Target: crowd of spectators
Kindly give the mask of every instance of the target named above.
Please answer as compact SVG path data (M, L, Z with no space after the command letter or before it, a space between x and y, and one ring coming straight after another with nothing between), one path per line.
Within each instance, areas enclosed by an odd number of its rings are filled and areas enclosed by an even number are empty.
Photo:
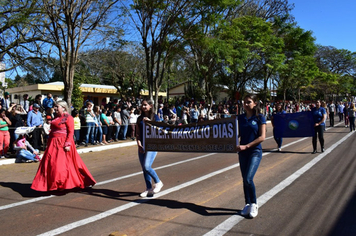
M140 114L140 107L143 100L141 96L118 99L111 99L107 104L105 99L99 104L95 104L90 96L88 96L80 109L72 109L72 116L74 117L75 129L75 139L77 147L81 146L96 145L106 145L110 143L128 139L135 140L136 135L135 133L136 121ZM2 158L9 157L9 153L17 155L19 152L19 148L16 143L20 136L15 132L16 128L25 126L34 128L28 136L27 149L32 150L32 155L40 153L36 150L45 150L46 146L46 141L50 131L50 125L51 121L54 117L54 105L59 98L49 93L43 100L41 95L37 95L34 100L30 102L26 93L19 104L12 103L9 98L9 94L5 93L0 105L0 154ZM221 102L209 104L203 99L199 100L183 97L174 98L169 101L160 97L158 101L157 112L160 121L170 124L175 125L194 123L203 121L229 117L243 113L243 105L239 100L227 99ZM345 118L345 126L349 126L349 119L354 130L354 119L349 108L351 103L339 102L335 105L332 101L328 104L324 103L321 104L326 108L328 117L330 120L330 126L334 126L333 122L334 114L342 120ZM307 111L311 110L313 103L302 103L299 105L296 103L286 103L284 109L287 113ZM276 103L267 103L266 106L261 106L266 117L268 119L274 114Z

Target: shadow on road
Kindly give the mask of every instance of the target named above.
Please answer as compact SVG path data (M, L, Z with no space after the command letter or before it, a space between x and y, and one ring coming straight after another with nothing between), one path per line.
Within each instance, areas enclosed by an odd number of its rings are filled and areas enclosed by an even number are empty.
M355 236L356 234L356 191L353 196L348 203L345 208L335 225L331 231L328 235L329 236L341 236L339 235L346 236Z
M31 189L31 184L18 183L14 182L0 182L0 186L12 189L13 191L17 192L23 197L33 197L48 196L52 194L44 192L46 193L36 191Z

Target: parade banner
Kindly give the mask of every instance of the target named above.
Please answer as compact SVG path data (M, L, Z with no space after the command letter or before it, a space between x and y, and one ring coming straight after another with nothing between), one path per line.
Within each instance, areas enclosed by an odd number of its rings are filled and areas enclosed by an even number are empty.
M209 121L205 121L197 123L176 126L167 124L160 122L146 121L144 124L144 138L143 142L145 151L176 152L209 152L232 153L237 153L236 147L238 144L238 135L237 120L235 116L234 117Z
M277 114L273 116L274 130L274 136L278 138L283 137L310 137L314 135L314 124L313 119L312 112L309 111L307 112L288 113L284 114Z

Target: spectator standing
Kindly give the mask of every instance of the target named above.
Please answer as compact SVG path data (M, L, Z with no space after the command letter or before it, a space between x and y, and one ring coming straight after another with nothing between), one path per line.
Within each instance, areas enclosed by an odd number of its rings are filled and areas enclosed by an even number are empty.
M199 113L196 105L193 105L195 106L191 108L190 111L191 123L197 123L199 115Z
M9 119L6 115L6 111L3 109L1 109L0 112L0 152L1 158L6 158L10 156L7 153L9 148L10 142L10 136L9 129L9 125L11 125L11 121Z
M73 110L72 113L73 118L74 122L74 139L76 143L76 147L78 147L80 143L80 137L81 121L79 115L79 111L77 110Z
M33 110L30 111L27 116L27 125L30 127L37 127L33 130L32 135L32 145L34 148L39 150L41 146L41 136L43 124L43 120L41 112L39 111L40 107L40 105L36 103L33 106Z
M28 94L24 94L23 97L23 101L20 101L20 104L27 113L29 112L30 104L29 99L28 101L29 96Z
M94 145L94 138L95 128L98 126L95 120L95 115L93 111L93 103L89 102L86 103L86 107L84 110L84 115L86 119L87 133L86 132L85 147L89 146L88 145L89 141ZM89 138L90 136L90 140Z
M26 112L22 107L14 103L11 103L11 107L8 110L8 117L11 122L11 125L9 125L10 140L10 144L12 144L18 137L18 135L14 132L17 127L20 127L25 125L22 117L24 115L25 117L27 113ZM13 145L10 145L10 151L14 152L13 151Z
M113 119L115 126L116 127L114 140L117 141L118 141L119 137L120 129L122 124L121 115L121 106L119 105L117 105L113 114Z
M159 121L163 121L163 116L164 118L163 111L163 104L159 104L158 114L157 114L159 118Z
M5 92L4 95L4 96L1 100L1 104L3 109L8 110L10 107L10 103L11 103L10 99L10 95L9 92Z
M128 110L127 112L128 107L125 103L122 107L121 115L122 125L123 132L121 133L123 134L122 139L125 140L126 140L126 136L128 128L129 122L129 118L130 116Z
M334 102L331 100L328 107L329 109L329 113L330 127L334 127L334 116L336 108Z
M54 105L54 101L52 97L52 94L50 93L48 93L46 98L43 100L42 104L44 108L45 112L48 108L51 108L52 109Z
M131 140L135 140L136 134L136 126L138 115L136 113L136 108L132 107L130 110L130 115L129 122L131 130Z
M102 141L104 144L108 144L106 137L108 133L108 128L110 124L109 125L109 120L106 115L107 114L107 110L106 109L102 109L101 115L100 116L100 120L102 124Z
M98 144L102 145L106 145L103 142L103 128L102 130L103 125L101 121L101 114L100 105L99 107L98 105L94 107L95 120L96 126L94 136L94 145Z
M109 110L106 115L108 120L109 120L109 123L107 136L106 139L107 137L107 142L113 142L113 132L114 124L112 116L112 112Z

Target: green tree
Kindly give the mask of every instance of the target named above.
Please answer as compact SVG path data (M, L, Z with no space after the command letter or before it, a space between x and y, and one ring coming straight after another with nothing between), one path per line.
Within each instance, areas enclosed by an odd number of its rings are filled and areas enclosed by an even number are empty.
M36 43L41 37L41 32L37 30L34 26L39 20L41 18L41 14L38 7L39 7L37 0L2 0L0 3L0 62L4 62L6 64L6 68L2 69L0 67L0 72L12 70L18 66L23 64L26 60L37 58L39 58L36 54L41 45Z
M286 93L289 88L293 88L295 92L298 91L298 99L300 103L300 89L303 87L309 86L315 77L319 76L319 72L314 58L314 54L316 50L315 39L312 35L312 31L306 31L298 26L294 23L290 23L281 27L279 33L280 37L283 38L284 44L283 51L285 55L285 60L283 65L279 71L279 84L283 92L283 98L285 103L286 97Z
M319 45L315 55L318 67L322 72L328 75L322 77L318 79L319 85L316 89L318 89L320 94L321 94L325 97L326 94L333 94L346 96L346 94L350 94L355 89L356 85L354 84L356 67L356 53L345 49L338 49L334 47L328 46L321 46Z
M92 0L65 0L61 1L55 0L43 0L41 6L46 17L43 19L42 23L36 27L43 32L43 41L48 45L48 57L55 53L59 58L59 66L62 76L64 84L64 100L71 104L74 81L75 69L79 61L78 56L85 43L94 43L103 39L103 34L97 34L101 29L104 34L108 33L105 27L112 18L107 17L111 14L110 10L114 7L118 0L104 0L100 1ZM112 27L110 30L113 31Z

